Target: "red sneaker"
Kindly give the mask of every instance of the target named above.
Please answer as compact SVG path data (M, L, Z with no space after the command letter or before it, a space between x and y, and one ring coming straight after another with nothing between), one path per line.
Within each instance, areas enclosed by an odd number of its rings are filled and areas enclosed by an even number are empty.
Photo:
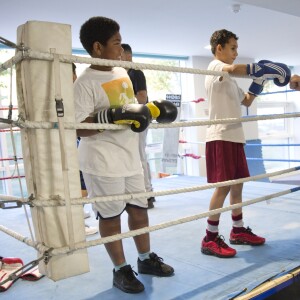
M224 241L224 237L218 235L215 239L214 241L210 241L206 242L205 237L202 241L201 250L201 252L207 255L213 255L222 258L228 258L232 257L236 255L236 250L228 246Z
M254 246L261 245L265 243L265 238L256 235L252 232L251 228L247 227L248 228L244 228L244 231L236 234L231 229L230 238L230 243L233 244L246 245L250 245Z

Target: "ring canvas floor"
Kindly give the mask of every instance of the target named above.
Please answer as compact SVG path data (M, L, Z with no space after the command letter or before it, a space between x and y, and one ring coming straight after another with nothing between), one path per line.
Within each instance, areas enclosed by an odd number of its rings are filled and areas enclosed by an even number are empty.
M89 248L90 272L82 275L55 282L45 277L38 281L32 282L19 279L7 291L0 294L1 300L12 299L33 300L37 299L50 300L62 300L66 299L81 300L86 299L91 300L102 299L106 300L125 299L181 300L186 299L203 299L207 300L230 299L246 288L250 290L272 276L300 266L300 217L299 192L295 192L273 199L269 203L263 202L244 207L243 211L245 224L252 228L254 232L266 238L266 244L258 247L244 246L234 246L238 253L235 258L225 259L203 255L200 250L200 244L206 230L206 218L174 226L151 233L151 250L155 252L175 268L175 275L169 278L160 278L147 275L137 276L145 284L145 291L139 294L126 294L112 286L112 264L103 245ZM213 190L195 192L157 197L154 209L149 210L150 225L155 225L207 211L209 203ZM34 249L18 241L0 231L0 256L7 257L21 257L25 264L37 258ZM244 185L243 199L248 200L289 189L296 186L287 184L256 182L249 182ZM153 180L155 191L188 187L206 184L206 178L189 176L173 176ZM30 236L23 208L4 210L0 209L0 224L26 236ZM123 240L127 262L137 271L137 252L132 238ZM230 212L226 212L221 215L220 232L228 242L231 226ZM122 217L123 232L128 230L126 212ZM92 218L86 219L86 223L92 226L97 226L97 222L92 213ZM87 238L89 239L100 238L98 234ZM90 203L85 209L91 211ZM230 205L226 199L225 206Z

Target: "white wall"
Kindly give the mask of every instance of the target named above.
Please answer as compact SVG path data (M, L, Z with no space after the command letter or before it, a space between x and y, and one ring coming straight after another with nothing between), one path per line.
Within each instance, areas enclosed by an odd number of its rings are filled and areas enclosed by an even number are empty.
M206 119L208 116L208 106L206 101L198 103L190 102L190 101L202 98L206 99L206 94L204 85L205 75L194 75L190 74L187 78L187 83L185 88L183 88L183 94L186 90L188 96L182 100L188 99L183 103L182 108L181 119L193 120L194 119ZM205 158L195 159L187 157L183 159L185 167L184 174L196 176L206 176ZM205 142L205 134L206 126L200 126L198 127L186 127L181 129L181 138L189 142ZM179 148L180 153L190 153L201 156L205 155L205 144L188 144L181 144ZM186 66L201 70L206 70L211 58L209 57L192 56L189 60Z
M293 119L294 133L294 143L300 143L300 131L298 130L296 130L300 128L300 118L295 118ZM295 110L294 108L295 113L296 112L300 112L300 92L298 91L296 92L290 93L289 97L293 100ZM294 147L295 158L298 159L300 158L300 147ZM300 75L300 66L296 66L293 70L293 73L296 74Z

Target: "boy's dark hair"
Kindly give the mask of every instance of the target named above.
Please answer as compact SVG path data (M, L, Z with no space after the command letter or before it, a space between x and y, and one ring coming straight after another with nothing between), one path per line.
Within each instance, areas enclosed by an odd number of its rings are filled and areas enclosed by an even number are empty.
M92 56L93 46L94 42L98 42L105 46L106 46L108 40L115 34L119 32L120 28L119 24L115 21L111 19L104 17L97 16L91 18L84 23L81 27L80 32L80 40L85 50Z
M238 41L238 37L234 33L224 29L221 30L215 31L212 35L210 39L211 50L213 54L215 54L217 45L219 44L224 48L226 43L228 43L229 39L233 38Z
M127 52L132 53L132 50L130 45L128 44L121 44L121 45L124 50L124 52Z

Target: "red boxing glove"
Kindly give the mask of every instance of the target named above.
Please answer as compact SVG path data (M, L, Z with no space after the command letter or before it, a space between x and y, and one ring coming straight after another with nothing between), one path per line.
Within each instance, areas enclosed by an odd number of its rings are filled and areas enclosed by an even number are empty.
M22 259L18 258L10 257L6 257L8 258L2 258L0 261L0 292L3 292L10 288L10 286L19 278L9 278L10 275L15 272L22 267L23 267L23 263Z

